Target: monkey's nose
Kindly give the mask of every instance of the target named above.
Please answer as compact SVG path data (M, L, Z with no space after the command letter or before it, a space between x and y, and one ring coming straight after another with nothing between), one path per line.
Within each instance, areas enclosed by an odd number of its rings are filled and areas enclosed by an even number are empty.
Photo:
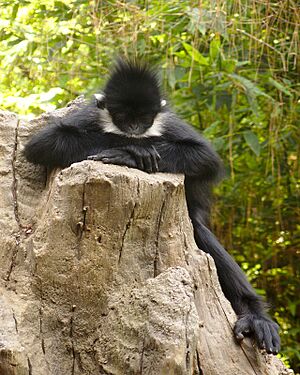
M142 133L142 127L137 123L132 123L130 126L130 130L131 134L137 135Z

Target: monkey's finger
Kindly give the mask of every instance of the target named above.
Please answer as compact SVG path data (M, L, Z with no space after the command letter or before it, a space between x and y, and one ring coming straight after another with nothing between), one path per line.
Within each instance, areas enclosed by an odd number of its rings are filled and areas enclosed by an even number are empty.
M247 331L248 333L251 329L251 318L247 315L243 317L238 319L236 323L235 322L234 333L235 335L237 340L239 341L243 340L246 334Z
M103 159L105 157L110 157L114 156L118 154L120 154L121 151L113 149L111 150L105 150L100 152L100 153L92 155L90 155L86 158L89 160L94 160L99 161Z
M102 157L101 160L103 163L108 164L113 164L122 165L122 160L118 157Z
M122 150L123 149L113 148L115 149L111 149L105 150L99 153L99 156L104 157L120 157L127 154L126 151Z
M159 170L158 161L156 155L155 156L151 155L153 168L153 172L158 172Z
M154 173L158 171L158 154L154 147L149 148L151 149L147 149L147 155L150 159L151 167L151 172Z
M156 147L152 146L151 147L148 151L150 155L151 159L152 168L152 172L157 172L159 171L158 160L162 159L161 158L159 154L155 148Z
M150 154L143 156L144 168L145 166L145 171L149 173L153 172L153 168L151 156Z
M124 151L119 149L112 149L108 150L105 150L95 155L88 156L88 159L94 160L98 160L100 161L104 159L105 158L121 158L127 156L125 155L129 155Z
M97 155L90 155L86 158L89 160L92 160L97 161L101 160L101 155L99 154L95 154Z
M157 159L161 159L161 157L157 150L156 150L155 146L152 145L151 148L156 156Z
M115 161L111 158L107 158L103 157L101 161L106 164L111 164L109 163L113 164L114 162Z
M136 146L132 145L129 145L122 148L126 151L125 152L131 156L132 159L133 157L137 165L137 168L143 171L145 170L144 160L143 159L143 155Z
M153 173L157 172L158 170L158 165L156 157L152 154L149 154L148 158L150 167L150 172Z
M238 341L242 341L244 339L244 335L240 332L236 333L236 338Z
M274 348L273 349L272 337L269 326L268 322L263 324L264 340L265 344L267 353L271 354L272 353Z
M277 324L271 321L266 321L264 327L264 333L265 337L266 349L267 353L272 354L277 354L280 348L280 339L278 334L278 330L279 328Z
M145 170L144 163L142 156L138 155L138 157L136 154L135 159L137 164L137 168L143 171Z
M113 164L122 166L126 166L132 168L137 168L137 165L135 161L131 158L126 158L117 156L115 157L104 157L100 160L105 164Z
M258 345L260 349L265 349L265 345L264 336L263 326L261 320L254 320L253 325L253 329L255 338Z
M278 332L278 328L273 326L271 330L272 330L273 338L272 336L272 341L274 349L274 353L277 354L279 352L280 348L280 340Z

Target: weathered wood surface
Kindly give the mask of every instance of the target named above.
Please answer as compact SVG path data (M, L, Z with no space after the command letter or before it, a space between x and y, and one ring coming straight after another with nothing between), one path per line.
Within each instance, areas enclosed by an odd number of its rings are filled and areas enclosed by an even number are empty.
M30 123L24 123L11 113L1 112L0 119L0 375L58 375L139 374L272 375L289 373L278 359L254 349L249 339L240 346L234 341L232 329L236 316L221 291L212 259L197 249L193 239L193 232L186 208L182 176L163 174L150 175L137 170L89 161L74 164L65 170L53 172L48 178L44 169L27 163L22 156L22 149L28 136L42 126L47 119L46 115ZM61 116L70 108L54 112L53 116Z

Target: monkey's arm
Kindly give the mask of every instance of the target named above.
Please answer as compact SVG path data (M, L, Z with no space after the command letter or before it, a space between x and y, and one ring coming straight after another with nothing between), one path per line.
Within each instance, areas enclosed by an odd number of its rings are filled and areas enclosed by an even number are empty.
M155 146L160 156L159 171L175 173L182 173L188 176L197 176L211 182L216 181L221 177L223 169L221 160L208 142L200 136L201 135L191 127L179 119L173 113L169 113L166 117L166 123L164 126L164 132L161 138L155 142Z
M89 105L85 105L77 111L68 115L61 120L56 119L51 122L41 130L35 134L25 146L24 153L27 160L33 163L43 165L49 167L66 167L75 162L81 161L85 159L93 153L102 151L104 148L108 147L106 139L101 132L97 121L99 121L98 115L98 111Z
M106 163L110 163L124 165L140 169L147 172L158 172L183 173L189 176L200 176L208 180L213 181L218 179L222 173L222 164L219 157L206 140L205 140L191 127L180 120L176 115L169 111L161 112L159 121L162 121L162 134L158 136L136 138L113 135L114 140L110 145L109 149L94 155L90 155L89 159L94 160L100 160Z

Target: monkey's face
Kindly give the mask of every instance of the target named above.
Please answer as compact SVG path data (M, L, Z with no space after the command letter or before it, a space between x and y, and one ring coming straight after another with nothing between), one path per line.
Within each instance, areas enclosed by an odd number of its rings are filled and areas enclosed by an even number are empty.
M106 131L120 133L130 137L147 137L158 133L153 131L153 124L155 125L155 119L157 115L161 110L162 105L158 78L154 72L145 66L124 61L119 61L115 68L104 89L105 107L108 111L113 123L111 127L106 126Z
M148 130L153 124L155 118L158 112L158 110L154 108L148 108L137 110L139 109L132 110L124 108L118 108L118 110L110 110L108 109L115 127L116 125L122 132L132 136L140 136Z

